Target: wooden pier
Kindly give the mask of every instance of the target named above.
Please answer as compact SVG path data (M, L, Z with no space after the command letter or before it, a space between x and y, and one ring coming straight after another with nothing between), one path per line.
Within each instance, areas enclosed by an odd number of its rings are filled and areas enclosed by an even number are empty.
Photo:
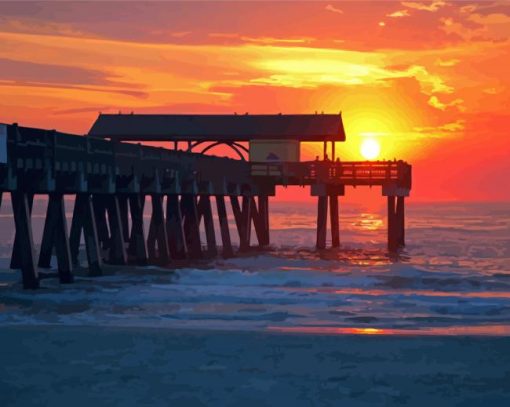
M220 254L225 257L233 256L237 250L246 252L251 246L253 229L258 245L264 247L270 244L269 217L269 197L274 195L276 185L310 185L312 195L318 197L317 232L317 249L325 249L328 212L329 207L333 248L340 246L340 230L338 217L339 197L344 195L346 185L364 186L381 186L383 194L388 200L388 249L393 252L404 245L404 206L411 187L411 166L403 161L381 162L338 162L326 161L266 163L216 157L193 152L153 147L93 137L67 134L56 131L23 127L14 124L1 125L5 134L6 153L5 162L0 164L0 202L5 192L10 193L15 224L15 237L12 250L11 268L21 270L23 286L30 289L39 288L41 276L38 270L49 268L52 254L56 255L60 283L73 283L73 267L78 264L80 241L84 240L89 274L95 276L101 275L104 263L120 265L171 265L174 260L210 258ZM48 204L40 251L36 253L32 234L31 217L34 195L47 195ZM233 247L227 217L227 204L231 205L240 244L238 248ZM76 196L72 219L69 229L65 215L65 195ZM145 232L143 211L150 202L151 216L147 236ZM215 205L218 218L221 244L219 254L213 214ZM201 229L205 232L205 242L201 241Z

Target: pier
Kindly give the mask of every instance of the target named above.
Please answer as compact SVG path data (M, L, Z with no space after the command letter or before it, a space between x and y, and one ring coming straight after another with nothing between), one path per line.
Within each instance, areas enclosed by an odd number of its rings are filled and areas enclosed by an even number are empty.
M411 190L411 166L403 161L341 162L335 158L335 143L345 141L345 135L341 115L120 115L100 115L87 136L72 135L51 130L24 127L16 124L0 124L0 201L9 192L12 202L15 231L10 267L21 270L23 288L34 289L39 287L42 274L38 269L49 269L52 255L56 255L59 281L63 283L73 283L73 270L79 263L79 249L83 237L90 276L101 276L104 263L119 265L153 265L170 266L176 260L234 256L237 251L248 251L252 244L252 229L259 247L270 245L269 200L278 185L310 186L311 194L317 197L317 249L326 249L329 212L332 247L340 247L339 198L344 195L346 186L380 186L388 206L388 250L394 252L405 245L405 200ZM32 235L31 212L35 194L48 196L48 204L40 250L37 254ZM323 160L299 162L299 142L324 143ZM239 159L212 156L204 154L222 143L235 151ZM233 247L227 217L227 205L231 206L239 239L239 247ZM72 221L67 225L64 198L67 194L75 197ZM133 142L166 141L174 148L154 147ZM144 207L150 204L151 215L147 235L144 226ZM217 214L220 236L216 236L214 208ZM326 149L331 144L331 157L326 157ZM205 232L205 241L201 241L201 229Z

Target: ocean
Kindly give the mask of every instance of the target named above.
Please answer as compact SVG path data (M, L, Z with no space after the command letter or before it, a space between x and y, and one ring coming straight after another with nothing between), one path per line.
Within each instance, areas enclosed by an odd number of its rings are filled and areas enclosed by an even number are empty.
M236 257L165 268L153 267L106 268L105 276L92 278L78 270L75 284L61 285L55 280L44 280L39 291L22 290L19 273L7 269L13 237L10 208L3 208L0 217L0 338L19 350L19 358L4 350L5 366L39 366L26 358L26 351L33 355L39 346L50 364L62 357L57 345L62 340L64 353L79 343L89 349L97 339L99 351L84 366L93 382L95 367L102 366L120 383L121 372L115 372L112 355L124 348L120 361L131 357L144 368L143 355L159 349L160 362L173 365L167 369L179 376L188 365L189 351L196 349L196 375L190 389L173 400L175 405L234 405L243 400L254 405L283 405L286 401L299 405L334 405L339 400L349 400L348 405L367 405L373 402L406 403L413 405L450 400L446 405L477 405L488 399L501 406L510 400L510 231L510 204L502 203L410 203L406 209L406 248L397 256L387 254L385 208L368 209L359 204L341 204L341 249L314 250L316 206L312 203L271 203L271 249ZM202 381L219 374L234 373L227 365L234 362L240 376L254 382L243 394L236 386L229 394L227 382L213 386ZM354 379L384 381L385 373L400 375L398 381L380 385L384 390L374 392ZM45 202L36 200L34 212L34 238L40 240ZM358 369L356 374L332 373L331 356ZM2 379L7 394L12 394L16 379L8 372ZM314 392L311 403L297 396L297 390ZM414 390L401 388L405 376L418 387ZM299 359L299 353L309 368L288 360L290 353ZM257 394L258 387L272 395L278 403ZM252 350L266 356L253 362ZM303 374L293 381L291 372L297 369ZM254 363L253 374L240 369ZM70 360L85 357L77 349ZM283 395L276 389L290 385ZM313 403L324 392L324 402ZM202 395L195 388L210 388ZM170 400L161 396L154 404ZM16 396L8 399L16 406ZM41 386L34 382L30 390ZM79 381L74 392L82 388ZM232 237L237 237L231 224Z
M1 212L0 225L2 231L0 253L3 263L0 297L0 324L40 324L134 326L239 330L269 330L336 333L364 332L368 333L473 334L510 335L510 204L408 204L406 216L406 248L397 256L389 256L386 250L385 209L366 211L358 205L342 206L341 211L341 249L315 252L315 206L311 203L276 203L271 206L272 247L266 252L254 252L240 257L200 262L191 266L165 269L154 267L111 270L102 278L90 278L82 273L73 285L61 285L55 280L43 280L43 289L36 292L20 290L19 273L6 269L14 234L7 223L12 222L8 208ZM34 212L34 241L40 241L45 201L39 201ZM231 234L235 239L236 233L232 224Z

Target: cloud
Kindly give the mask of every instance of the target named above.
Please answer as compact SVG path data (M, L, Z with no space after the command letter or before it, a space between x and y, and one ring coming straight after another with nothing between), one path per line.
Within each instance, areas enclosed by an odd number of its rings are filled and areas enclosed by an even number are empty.
M396 18L406 17L410 16L410 15L408 10L399 10L394 12L393 12L386 15L387 17Z
M476 10L477 10L478 6L473 4L468 5L464 6L463 6L459 8L460 13L465 13L469 14Z
M282 37L260 36L254 36L242 35L238 33L210 33L207 35L211 38L230 40L229 43L248 43L269 45L276 44L281 44L288 45L297 44L299 45L313 42L315 38L307 37Z
M491 95L496 95L503 92L504 90L504 88L500 88L493 87L489 88L486 88L482 91L485 93Z
M442 77L433 74L429 72L425 66L419 65L412 65L405 70L401 71L401 77L414 77L419 83L423 93L427 94L440 93L449 94L454 92L454 88L446 84Z
M392 86L392 80L407 78L415 80L421 93L427 95L452 93L454 89L443 77L430 70L429 64L433 65L437 57L430 57L419 64L406 64L406 60L413 61L420 57L421 53L391 52L367 52L320 48L292 43L304 40L296 38L248 37L244 40L254 42L241 45L210 45L162 44L102 39L88 39L58 36L5 33L0 33L0 58L8 56L16 60L46 65L49 57L53 64L64 67L92 70L101 65L103 72L102 91L116 92L127 89L139 89L147 99L139 105L162 105L168 101L178 98L184 103L227 103L234 92L215 92L214 89L225 87L236 89L249 85L314 89L325 86L375 86L383 88ZM99 102L80 89L56 92L66 98L84 98L93 105ZM211 33L210 35L231 38L240 38L238 33ZM112 105L125 106L126 101L116 98L111 100ZM205 60L207 64L207 70L203 70Z
M85 32L75 27L71 24L51 21L44 21L39 19L31 18L18 19L12 18L8 18L4 16L0 16L0 26L2 31L24 33L31 33L55 35L60 35L72 37L82 37L94 38L95 36L88 32Z
M52 112L53 114L58 115L67 115L95 112L97 113L104 112L111 110L111 106L91 106L89 107L74 108L62 109L57 109Z
M191 34L193 32L189 31L181 31L179 32L174 32L170 33L170 36L176 38L182 38Z
M235 33L219 33L215 32L213 33L209 33L208 36L212 38L225 38L230 39L235 38L239 38L239 34Z
M510 16L505 14L499 13L492 13L485 15L477 14L473 14L468 17L468 20L482 25L506 25L510 24Z
M240 36L240 40L251 43L268 44L302 44L311 42L314 40L311 38L285 38L263 37L256 37Z
M6 58L0 58L0 79L20 83L26 82L43 83L50 83L88 85L103 85L109 82L105 77L105 73L94 69L86 69L79 67L72 67L64 66L48 63L36 63L25 61L18 61Z
M443 67L452 67L458 64L461 61L458 59L439 59L436 61L436 65Z
M501 42L510 39L510 16L505 14L499 13L484 14L472 13L467 18L455 20L451 17L440 18L442 24L439 28L448 34L456 34L465 41Z
M325 10L339 14L343 14L344 13L343 10L340 9L330 4L328 4L325 8Z
M439 125L435 126L428 126L414 127L413 130L410 134L410 138L414 138L418 139L423 138L435 138L440 139L449 138L457 136L461 136L463 131L465 127L465 120L461 119L457 119L457 120Z
M448 94L455 90L444 82L443 77L433 74L423 65L415 65L387 66L386 62L388 58L388 54L350 51L303 48L288 49L278 48L269 53L263 58L257 58L252 61L253 67L260 72L260 76L250 81L254 83L268 84L274 86L315 88L323 85L344 86L354 86L365 85L386 87L391 86L390 80L404 78L414 78L418 83L423 94L431 95L437 93Z
M458 98L448 103L441 102L438 98L438 97L433 95L429 98L428 103L431 106L437 109L444 111L448 108L451 107L458 106L461 111L461 106L464 101L462 99Z
M446 2L441 0L437 0L430 3L431 4L426 4L422 2L411 2L405 1L401 2L402 5L409 8L418 10L423 11L435 12L446 5Z
M23 82L8 82L0 83L3 92L9 92L15 90L26 89L25 93L29 93L35 97L37 94L52 97L58 94L65 94L90 93L94 97L99 97L99 95L107 93L113 95L120 95L125 99L126 96L139 99L146 99L149 95L145 92L131 89L108 86L77 85L37 82L32 82L27 81Z

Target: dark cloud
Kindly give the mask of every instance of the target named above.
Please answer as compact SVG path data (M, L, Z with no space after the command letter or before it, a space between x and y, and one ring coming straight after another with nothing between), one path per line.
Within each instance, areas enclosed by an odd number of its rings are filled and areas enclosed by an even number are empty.
M40 32L93 37L142 42L185 44L241 44L252 38L266 39L271 38L279 40L304 38L313 40L314 46L337 48L339 40L343 49L371 50L378 49L425 49L463 41L460 37L446 33L440 29L440 18L455 15L462 5L440 8L436 13L415 13L404 19L390 18L383 28L378 24L383 20L387 20L385 16L403 8L399 1L380 1L366 2L348 1L340 3L343 13L333 13L326 8L331 2L210 2L103 2L90 2L0 3L0 19L7 23L5 29L18 32ZM303 44L288 42L285 46L299 46ZM220 32L223 36L210 36ZM16 25L8 22L17 21Z
M34 87L47 87L111 93L115 93L138 98L144 98L148 95L135 84L129 84L130 88L125 88L125 84L115 82L106 78L106 74L102 71L92 70L81 68L47 64L34 63L0 58L0 80L12 82L17 86Z
M109 82L104 77L104 72L74 67L70 67L48 64L42 64L4 59L0 58L0 79L5 80L22 82L54 83L59 84L63 83L81 85L103 85Z

